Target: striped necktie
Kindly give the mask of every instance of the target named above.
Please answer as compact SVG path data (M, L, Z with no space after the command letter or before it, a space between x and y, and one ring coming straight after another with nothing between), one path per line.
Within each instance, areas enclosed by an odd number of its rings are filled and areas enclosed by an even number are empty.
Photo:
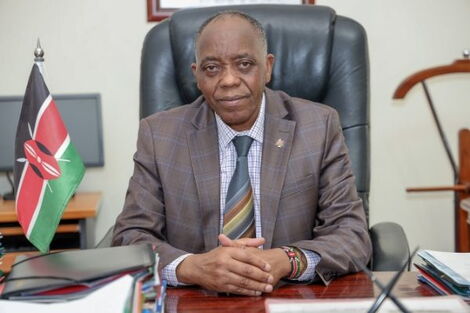
M253 140L250 136L238 136L233 139L234 146L237 152L237 157L236 168L229 184L224 211L223 233L228 236L232 240L245 237L255 237L254 207L253 198L253 192L249 177L247 155Z

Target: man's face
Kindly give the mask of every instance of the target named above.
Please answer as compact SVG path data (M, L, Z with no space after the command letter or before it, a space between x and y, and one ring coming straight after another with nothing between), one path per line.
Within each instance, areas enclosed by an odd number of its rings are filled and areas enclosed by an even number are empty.
M196 64L191 65L199 88L210 106L222 119L227 125L238 131L250 129L257 118L265 85L270 80L274 58L271 54L266 55L261 39L256 30L249 22L239 17L223 16L211 22L203 31L199 38L196 48Z

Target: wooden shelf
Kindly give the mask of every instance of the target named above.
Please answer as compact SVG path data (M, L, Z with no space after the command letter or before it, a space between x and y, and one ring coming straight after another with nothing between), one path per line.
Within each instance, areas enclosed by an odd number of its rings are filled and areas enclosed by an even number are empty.
M92 218L96 217L98 211L101 204L101 192L79 192L69 202L66 208L56 231L56 235L50 246L56 249L81 248L87 248L93 245L94 238L86 233L94 234L90 231L93 226ZM0 232L4 237L3 241L5 248L10 251L35 249L27 242L22 229L17 220L16 210L14 201L6 201L0 198ZM12 237L14 236L22 236L20 237ZM71 242L71 238L74 238Z
M22 228L18 226L18 227L13 226L11 227L0 227L0 233L4 236L24 235ZM79 225L77 224L66 224L64 225L59 225L56 231L56 233L68 233L79 232L80 230Z
M86 218L95 217L101 202L101 192L82 192L76 194L70 201L62 217L63 220L70 219L81 219ZM17 216L14 201L6 201L0 198L0 223L11 222L17 222Z

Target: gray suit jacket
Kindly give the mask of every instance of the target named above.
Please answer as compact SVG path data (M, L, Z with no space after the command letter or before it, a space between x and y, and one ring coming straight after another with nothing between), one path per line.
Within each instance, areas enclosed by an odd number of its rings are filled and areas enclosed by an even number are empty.
M336 111L328 106L292 97L282 92L266 89L266 111L261 173L260 198L262 235L266 240L265 249L287 245L312 250L322 256L316 272L326 282L339 275L358 270L352 260L367 264L371 253L371 245L362 203L357 194L347 150ZM141 120L136 152L134 156L135 168L130 181L123 211L117 219L114 232L113 245L122 245L140 242L150 242L156 245L156 249L160 256L160 268L164 267L182 254L206 252L218 246L220 212L219 207L220 177L217 129L214 113L201 96L195 102L175 109L155 114ZM281 148L275 144L280 138L285 142Z

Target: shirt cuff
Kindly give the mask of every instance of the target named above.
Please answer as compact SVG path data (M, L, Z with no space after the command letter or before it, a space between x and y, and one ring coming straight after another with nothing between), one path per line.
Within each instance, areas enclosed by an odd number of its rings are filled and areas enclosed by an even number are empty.
M315 276L316 272L315 271L317 266L321 259L320 255L310 250L300 249L305 256L307 261L307 266L305 270L301 276L295 279L291 279L293 280L301 282L308 281L312 281Z
M160 278L167 280L167 283L171 286L186 286L190 284L188 284L182 283L178 281L176 274L176 270L179 265L184 259L193 254L184 254L179 257L167 265L162 269L162 277Z

